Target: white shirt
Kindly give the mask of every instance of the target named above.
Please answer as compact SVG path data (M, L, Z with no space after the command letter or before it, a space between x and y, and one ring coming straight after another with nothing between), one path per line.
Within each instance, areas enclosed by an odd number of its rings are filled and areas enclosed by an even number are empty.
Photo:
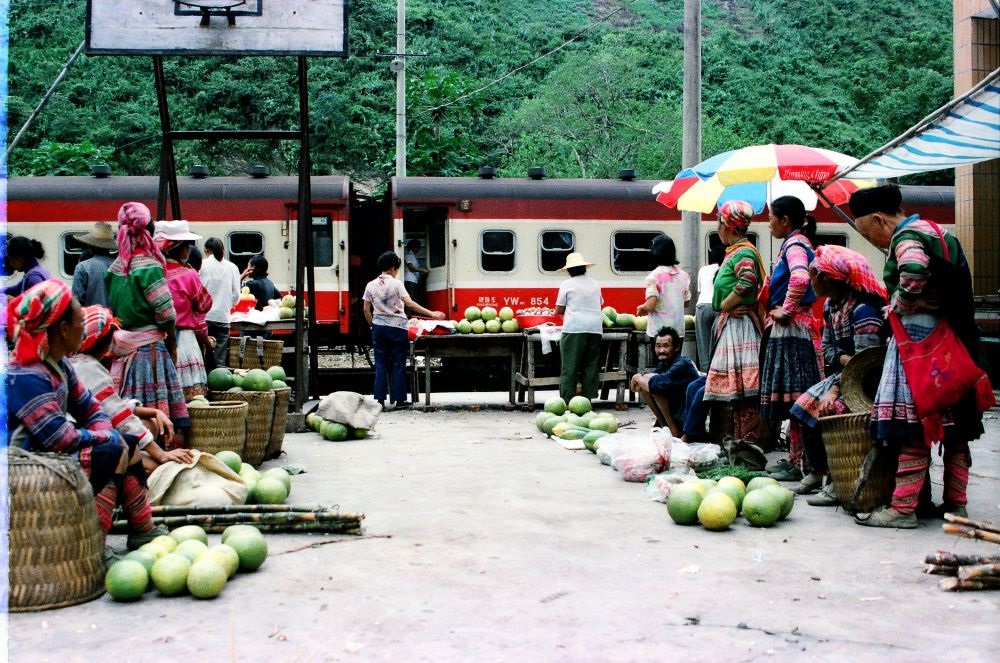
M405 253L404 270L404 281L419 284L420 280L420 273L410 269L410 265L418 267L420 266L418 257L415 252L409 251Z
M697 274L697 284L699 295L696 305L707 304L711 304L713 299L714 285L714 278L719 269L719 265L711 263L700 268Z
M209 252L204 258L199 275L204 285L213 299L212 307L205 317L207 321L222 324L230 324L230 310L238 302L240 291L240 272L236 265L224 259L220 262Z
M562 329L562 333L603 333L601 310L603 299L600 288L597 281L585 275L573 276L562 283L557 296L556 305L565 307L564 319Z

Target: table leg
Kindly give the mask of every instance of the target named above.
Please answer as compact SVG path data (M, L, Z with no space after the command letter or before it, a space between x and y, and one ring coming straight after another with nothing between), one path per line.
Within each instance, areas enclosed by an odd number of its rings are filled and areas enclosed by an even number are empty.
M530 341L528 342L527 377L527 405L533 408L535 404L534 391L535 366L534 351L534 343Z

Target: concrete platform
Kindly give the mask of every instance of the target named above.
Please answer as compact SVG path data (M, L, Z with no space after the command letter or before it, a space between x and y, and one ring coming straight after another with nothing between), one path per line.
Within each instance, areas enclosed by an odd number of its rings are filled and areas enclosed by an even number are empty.
M673 525L663 504L649 500L641 484L627 483L588 452L569 452L535 431L532 412L501 410L505 394L441 394L434 412L406 409L382 414L373 439L332 444L311 433L288 434L285 456L264 466L305 465L307 473L294 477L291 503L332 505L366 514L366 536L269 535L270 557L257 573L235 576L218 599L162 598L151 592L139 602L119 605L106 596L80 606L9 617L9 660L21 661L501 661L766 660L993 661L1000 650L1000 592L947 593L937 588L938 576L923 575L922 557L937 550L998 555L1000 546L944 535L937 520L910 531L863 528L838 509L808 507L801 498L787 521L772 529L754 529L741 519L726 533ZM988 412L988 436L974 443L969 515L1000 523L1000 412ZM636 406L616 416L637 431L650 428L649 412ZM941 501L940 460L935 454L934 496ZM109 538L120 549L125 537Z

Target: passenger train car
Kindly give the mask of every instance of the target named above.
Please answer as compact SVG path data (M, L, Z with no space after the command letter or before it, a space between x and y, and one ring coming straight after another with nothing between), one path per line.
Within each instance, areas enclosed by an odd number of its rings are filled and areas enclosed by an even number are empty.
M579 250L594 266L589 272L601 285L606 304L631 312L643 299L643 278L654 266L649 253L650 242L659 234L671 235L683 260L681 213L658 204L652 196L653 181L410 177L393 179L383 199L357 195L348 177L318 176L312 178L312 231L316 292L316 321L320 338L342 342L366 331L359 302L366 282L376 275L375 260L382 251L393 249L402 257L407 239L421 239L421 259L428 268L426 305L458 319L467 306L553 307L567 253ZM254 254L263 253L270 263L270 276L284 292L294 286L297 227L297 180L293 177L217 177L179 180L181 212L199 235L222 237L229 258L242 268ZM69 280L83 250L69 238L100 220L114 223L118 208L124 201L139 200L155 210L158 181L157 177L18 177L8 180L8 233L38 239L46 246L45 266L54 274ZM950 226L954 224L954 195L952 187L903 187L904 209ZM846 245L868 256L877 272L883 266L884 256L831 210L819 206L815 212L820 242ZM769 236L766 214L756 217L749 233L766 262L773 260L780 244ZM719 242L714 215L704 215L700 227L703 265L710 246Z

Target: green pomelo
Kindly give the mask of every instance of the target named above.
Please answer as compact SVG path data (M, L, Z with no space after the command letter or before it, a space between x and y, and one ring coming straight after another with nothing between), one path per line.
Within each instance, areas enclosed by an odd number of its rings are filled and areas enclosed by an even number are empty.
M281 306L278 311L279 319L284 320L291 319L295 317L295 309L287 307Z
M779 486L778 482L774 479L770 477L754 477L749 482L745 488L748 493L770 485Z
M713 488L710 492L720 491L728 495L734 502L737 508L737 512L739 512L746 493L743 489L729 482L725 483L720 482L717 486Z
M745 493L747 489L743 481L737 477L733 476L724 476L718 480L717 485L721 487L721 486L726 485L731 485L738 488Z
M480 319L478 319L471 322L471 330L473 334L483 334L486 330L486 323Z
M579 416L583 415L591 411L592 408L590 400L584 396L578 395L571 398L568 404L568 407L571 412Z
M226 544L218 544L211 547L199 556L195 561L207 558L212 559L220 564L226 571L229 578L237 571L239 564L239 558L235 550L230 546Z
M615 322L618 315L616 309L610 306L607 306L602 309L602 314L613 323Z
M567 406L565 401L561 397L557 396L547 399L544 405L544 410L553 414L561 416L566 412Z
M784 497L773 494L770 490L756 490L747 493L742 504L743 515L750 524L757 527L770 527L776 523L780 515L784 502Z
M521 329L517 320L509 319L511 320L505 320L501 322L501 331L505 333L516 333Z
M268 391L272 389L273 380L266 370L260 369L252 369L246 375L243 380L243 389L249 391Z
M221 592L229 576L225 568L216 560L209 558L203 558L193 563L188 573L186 585L191 595L201 599L211 599L217 597Z
M193 562L197 557L208 549L207 544L197 539L190 539L179 543L173 554L180 554L185 556Z
M492 321L497 318L497 310L492 307L484 307L481 311L481 318L486 322Z
M266 371L273 381L285 381L287 376L285 371L283 367L279 365L275 365L268 368Z
M514 312L511 307L505 306L500 309L498 313L499 317L501 321L508 321L513 320L514 316Z
M717 486L717 482L712 479L698 479L705 487L706 491L710 491Z
M485 329L486 333L498 333L502 330L501 322L494 318L485 322Z
M348 432L346 426L338 422L327 421L323 425L322 429L324 439L331 441L342 441L347 439Z
M187 576L191 566L191 560L182 554L170 553L156 560L150 573L150 577L157 590L164 596L175 596L183 593L186 588Z
M366 439L369 433L369 429L361 428L355 428L352 432L352 437L355 439Z
M272 477L265 476L259 480L254 488L253 495L254 502L260 504L283 504L288 494L284 484L279 480Z
M290 494L291 486L291 478L289 474L285 469L278 467L266 470L263 474L263 479L268 477L277 479L284 484L287 493Z
M235 472L239 473L243 464L239 454L231 450L223 450L215 454L216 459L222 462Z
M171 536L167 535L161 535L156 537L148 543L155 545L158 545L164 548L166 552L173 552L176 548L178 544L177 540Z
M791 491L779 485L774 486L767 486L763 489L773 494L782 500L782 509L778 521L785 520L792 510L794 505L795 494Z
M317 430L318 423L322 421L321 417L315 413L311 413L306 416L306 421L307 427L313 430Z
M148 552L149 554L153 555L154 559L158 559L171 552L161 545L152 543L145 544L136 550Z
M230 536L240 533L244 533L260 537L264 537L258 528L251 525L241 524L239 525L231 525L224 530L221 536L221 543L225 544Z
M268 548L265 538L261 535L244 532L237 532L226 539L225 543L235 550L240 559L239 570L243 572L255 571L263 564L267 556Z
M107 572L105 578L105 589L115 601L131 601L140 598L146 591L149 580L147 568L144 564L133 559L124 559L115 563Z
M135 561L141 563L145 568L148 574L157 558L150 552L142 550L133 550L126 554L123 560Z
M457 331L461 334L467 334L472 333L472 323L468 320L463 319L457 323Z
M296 299L294 295L289 294L285 295L281 298L280 305L281 307L290 308L294 308L296 304Z
M170 532L170 536L179 544L187 540L193 539L201 541L203 543L207 544L208 538L204 529L197 525L186 525L175 529Z
M482 315L481 311L478 307L474 306L469 306L465 311L464 316L467 321L472 322L476 321L481 319Z
M257 481L262 477L261 473L248 463L243 463L239 472L239 475L245 480L250 480Z
M697 512L698 519L705 528L712 531L719 531L727 529L734 522L737 515L736 503L725 493L720 491L713 491L705 496L700 505Z
M680 484L673 487L670 493L667 504L668 514L674 522L680 525L688 525L693 524L697 521L699 508L702 502L702 494L691 484Z
M276 380L272 382L271 388L274 390L278 390L287 389L288 387L287 383L281 380Z
M225 391L234 386L233 375L229 369L220 367L212 370L208 375L207 382L210 389L216 391Z

